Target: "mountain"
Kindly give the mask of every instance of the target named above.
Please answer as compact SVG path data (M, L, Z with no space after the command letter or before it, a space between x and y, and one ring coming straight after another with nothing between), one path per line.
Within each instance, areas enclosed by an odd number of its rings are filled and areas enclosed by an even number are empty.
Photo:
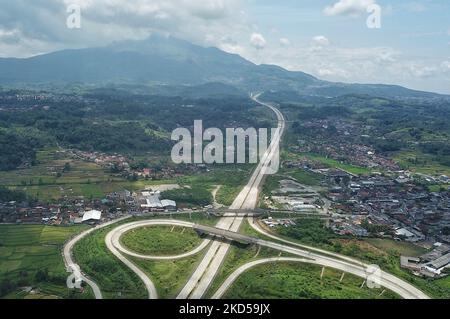
M216 48L206 48L178 39L153 35L144 41L127 41L115 43L105 47L73 50L65 50L24 59L6 58L0 59L0 84L12 85L21 83L30 84L44 83L63 84L79 82L89 84L110 84L114 83L147 85L198 86L214 83L213 88L218 89L218 83L237 88L239 91L274 90L292 91L302 95L314 95L331 97L347 94L368 94L388 97L419 98L426 98L440 96L436 94L410 90L399 86L334 83L320 80L303 72L292 72L273 65L257 65L237 55L224 52Z

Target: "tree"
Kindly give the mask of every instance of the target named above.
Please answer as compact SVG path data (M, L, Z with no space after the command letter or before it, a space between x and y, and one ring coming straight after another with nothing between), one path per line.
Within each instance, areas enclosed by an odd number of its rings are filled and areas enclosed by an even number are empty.
M9 293L16 289L17 284L9 279L5 279L1 281L0 286L0 297L4 296Z
M49 278L48 269L41 269L37 271L35 275L35 280L38 282L44 282L48 281Z
M66 162L63 169L63 172L67 172L71 171L71 166L69 162Z
M450 236L450 227L446 226L448 227L444 227L442 233L444 234L442 235L449 236Z
M26 196L24 192L14 190L10 190L4 187L0 186L0 201L8 202L11 201L18 201L16 202L24 201L26 200Z

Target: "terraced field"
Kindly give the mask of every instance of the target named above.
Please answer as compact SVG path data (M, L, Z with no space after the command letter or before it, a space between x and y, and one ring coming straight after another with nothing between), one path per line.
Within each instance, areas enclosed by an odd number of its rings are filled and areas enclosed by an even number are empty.
M86 228L85 226L65 227L55 227L39 225L0 225L0 272L1 292L0 297L15 298L24 298L28 295L19 292L18 287L30 286L39 289L41 293L35 296L43 298L50 296L65 297L70 293L66 287L66 272L61 254L61 249L65 241L72 236ZM89 294L84 294L84 298Z

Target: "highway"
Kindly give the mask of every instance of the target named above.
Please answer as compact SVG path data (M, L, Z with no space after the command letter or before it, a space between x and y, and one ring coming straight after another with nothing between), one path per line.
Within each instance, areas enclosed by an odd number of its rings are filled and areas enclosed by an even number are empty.
M305 250L290 246L245 235L211 227L196 225L195 228L208 233L212 235L216 235L240 242L244 242L273 249L282 252L302 257L302 259L295 261L300 261L304 263L309 263L331 268L355 275L362 278L368 282L371 278L375 278L373 274L374 270L374 265L365 264L345 256L325 252L335 256L320 255L308 250ZM407 282L383 271L379 270L376 275L376 283L396 293L404 299L428 299L428 296ZM258 261L242 266L241 272L238 271L233 275L237 277L246 270L252 267L251 265L259 265ZM227 287L225 283L222 290L226 291ZM281 259L275 259L275 261L279 261ZM274 259L268 259L273 261Z
M73 248L77 243L88 235L95 231L127 219L132 216L127 216L120 219L115 220L98 226L90 229L82 233L71 239L64 245L63 252L63 257L66 268L69 273L73 273L76 279L81 279L89 285L93 291L96 299L103 299L103 297L99 286L85 275L83 273L79 265L74 261L72 253Z
M270 258L257 260L246 264L240 267L231 274L219 288L213 296L212 299L221 299L237 280L241 275L255 267L263 264L272 263L278 263L295 262L308 264L312 264L332 268L346 272L351 273L366 279L367 273L362 272L356 270L348 271L352 269L346 267L342 267L338 264L331 261L327 263L322 260L318 260L305 258L292 258L278 257L276 258ZM388 288L396 293L402 297L406 299L417 299L418 296L407 291L394 285L388 286L390 285L385 286L387 282L383 282L383 287ZM426 296L421 296L424 297L418 299L426 299Z
M281 262L295 262L306 263L311 262L311 260L295 258L285 258L279 257L277 258L272 258L257 260L246 264L240 267L231 274L220 287L213 296L212 299L221 299L232 285L233 285L240 276L251 269L255 267L263 264Z
M330 257L317 254L310 251L303 250L289 246L263 240L259 240L258 245L270 248L290 254L296 255L304 258L311 259L310 263L332 268L366 279L371 275L371 265L362 264L361 262L357 261L358 264L344 260L338 259L335 257ZM417 288L403 280L383 271L380 270L377 277L377 282L382 286L396 293L405 299L429 299L429 297Z
M144 284L145 287L148 292L149 299L158 299L158 295L157 290L154 284L148 276L139 268L135 264L130 261L124 256L121 253L115 246L113 242L113 238L118 228L120 232L120 227L109 232L105 238L105 242L108 248L112 253L114 255L124 264L138 276Z
M259 95L251 95L252 99L259 104L271 109L277 115L278 126L269 146L252 175L247 185L242 190L230 207L231 210L253 209L257 207L259 189L265 176L269 170L271 162L279 155L279 145L283 134L285 130L285 120L283 114L277 109L271 105L258 100ZM176 299L201 299L209 288L225 258L230 246L229 242L213 241L208 251L198 267L193 274ZM218 228L234 232L238 231L245 217L225 218L220 220L216 226Z
M209 239L204 241L195 249L187 253L175 256L149 256L136 254L122 247L120 239L125 233L134 229L143 227L164 225L169 226L176 226L203 230L212 235L224 236L230 240L245 241L260 246L270 248L274 250L297 256L300 258L272 258L261 260L253 261L244 265L230 275L214 295L217 298L221 297L227 291L240 275L254 267L263 263L271 262L290 261L304 263L308 263L331 268L360 277L364 280L369 280L371 275L371 266L345 256L337 255L332 253L326 252L328 256L324 255L320 255L309 250L306 250L271 241L264 240L254 237L243 235L238 233L217 228L199 225L183 221L171 220L149 220L130 223L118 227L111 231L106 237L106 242L107 246L117 258L138 275L145 285L150 299L154 299L158 298L158 294L154 285L150 278L142 271L125 257L122 253L144 259L151 260L174 260L191 256L199 253L206 248L210 241ZM377 279L380 286L384 287L396 293L404 299L429 299L428 296L410 284L381 270Z
M285 122L283 114L273 106L258 100L259 95L251 96L252 99L259 104L269 108L276 114L278 122L278 126L270 144L252 175L248 183L239 194L230 208L231 210L254 209L257 205L259 189L264 178L270 167L271 162L278 155L281 138L285 130ZM209 287L222 263L228 251L230 244L226 242L217 241L213 241L205 256L196 270L180 293L177 298L182 299L200 299ZM131 253L132 256L137 254L125 250L120 244L116 238L120 238L120 234L113 231L107 235L105 240L108 248L114 255L138 275L138 276L144 283L149 293L149 298L157 298L158 296L155 286L145 273L124 257L121 252ZM102 297L100 289L97 284L82 274L79 266L73 261L71 252L75 244L80 240L95 230L101 228L108 226L115 222L111 222L89 230L76 237L67 244L64 248L64 258L68 271L73 272L78 275L87 283L91 286L97 299L101 299ZM229 214L232 218L226 215L219 222L215 227L236 232L238 231L245 217L243 216L235 216ZM152 256L141 256L150 259L155 258ZM209 243L204 242L203 244L205 248Z
M195 225L192 223L174 220L149 220L145 221L135 222L123 225L116 228L110 233L112 235L106 238L110 239L106 241L108 248L113 247L119 251L123 254L141 259L148 260L167 261L172 260L176 260L185 258L190 257L199 253L209 245L210 241L209 239L205 239L198 247L191 251L186 253L174 256L154 256L139 254L131 251L124 247L121 242L120 239L124 234L135 229L150 226L175 226L189 228L194 228Z
M347 261L356 265L366 267L367 265L360 261L350 257L328 251L318 248L301 244L281 238L272 234L261 227L258 223L256 219L249 217L248 222L253 229L259 233L276 241L282 242L290 245L299 247L304 249L308 251L313 251L327 256L331 256L339 259Z
M227 279L214 296L220 298L241 274L255 266L265 262L292 261L314 264L332 268L356 275L366 280L370 274L370 266L352 258L309 246L299 244L276 236L268 232L258 225L252 217L248 217L249 224L258 232L274 240L270 241L238 234L239 228L246 217L232 213L226 213L224 217L220 219L215 228L198 225L188 222L173 220L147 220L126 224L113 229L105 238L106 245L110 251L142 280L147 290L150 299L158 299L158 294L154 284L148 276L133 263L128 260L124 255L150 260L174 260L194 255L208 249L200 263L179 294L177 299L198 299L202 298L210 286L225 258L230 246L230 241L205 239L198 247L191 251L177 256L149 256L135 253L130 251L121 245L120 239L123 234L136 228L149 226L164 225L170 225L203 230L211 234L221 235L232 240L240 240L245 239L254 244L297 256L300 258L271 258L264 260L251 262L239 268ZM272 106L258 101L258 96L252 96L255 101L273 110L278 117L278 128L267 151L252 175L248 184L244 187L231 206L229 210L253 210L257 206L259 189L269 168L269 164L277 154L278 146L285 128L285 121L281 112ZM428 296L410 284L388 273L380 271L379 282L382 286L395 292L405 299L428 299ZM72 259L71 250L78 241L96 229L108 226L115 222L111 222L85 232L72 239L64 248L64 256L68 270L79 273L82 277L92 288L97 298L102 298L98 285L86 278Z

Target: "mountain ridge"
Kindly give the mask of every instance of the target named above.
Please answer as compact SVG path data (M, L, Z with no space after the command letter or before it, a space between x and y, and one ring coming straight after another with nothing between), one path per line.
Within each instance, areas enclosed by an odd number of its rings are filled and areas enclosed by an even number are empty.
M86 83L90 84L107 83L128 83L196 86L208 83L224 83L246 91L265 90L290 90L305 95L315 95L329 97L351 94L368 94L388 97L419 98L449 97L441 94L414 90L395 85L376 84L338 83L324 81L301 71L289 71L279 66L263 64L257 65L236 54L228 53L214 47L202 47L189 42L171 37L153 36L145 40L116 42L103 47L82 49L68 49L40 55L29 58L0 58L0 84L39 83Z

